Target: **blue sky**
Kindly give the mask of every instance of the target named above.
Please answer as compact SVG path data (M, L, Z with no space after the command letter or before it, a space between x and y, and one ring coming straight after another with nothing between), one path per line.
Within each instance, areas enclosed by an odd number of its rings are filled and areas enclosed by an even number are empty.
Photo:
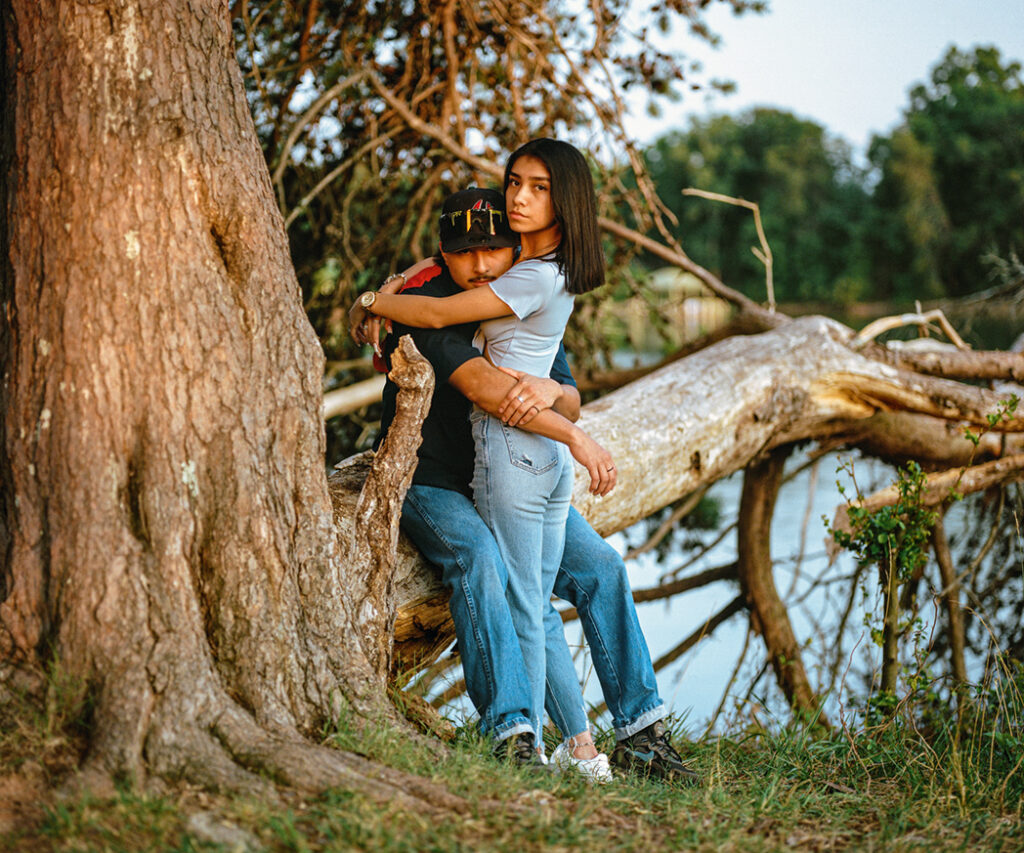
M911 87L924 80L952 43L962 50L979 45L996 45L1005 59L1024 61L1024 0L772 0L769 13L735 17L722 3L711 7L708 21L724 40L717 49L706 48L689 36L685 46L691 55L702 60L707 77L734 79L739 89L734 95L716 95L708 101L699 93L688 93L683 103L669 106L659 121L639 116L634 126L640 142L647 142L668 129L685 127L688 116L720 112L735 113L756 104L780 107L815 121L848 141L862 154L873 133L885 134L898 124Z

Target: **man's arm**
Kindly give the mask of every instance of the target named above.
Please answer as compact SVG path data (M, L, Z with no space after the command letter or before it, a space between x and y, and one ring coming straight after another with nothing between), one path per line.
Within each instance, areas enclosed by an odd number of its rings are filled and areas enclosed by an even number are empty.
M482 356L468 361L451 374L449 382L472 402L491 414L500 418L511 426L525 427L540 411L550 408L574 424L580 417L580 396L575 384L560 384L556 379L536 377L517 371L496 367Z
M565 443L579 463L586 467L591 478L590 492L603 496L611 491L617 479L611 455L585 432L553 408L546 407L536 412L529 420L519 420L518 427ZM499 409L511 389L520 381L496 368L481 356L465 362L450 375L449 382L472 402L489 413L500 418ZM560 389L565 387L550 379L537 381L551 384ZM571 386L577 401L575 412L578 417L578 392Z
M577 386L570 384L560 384L561 395L552 408L564 417L574 423L580 419L581 398Z

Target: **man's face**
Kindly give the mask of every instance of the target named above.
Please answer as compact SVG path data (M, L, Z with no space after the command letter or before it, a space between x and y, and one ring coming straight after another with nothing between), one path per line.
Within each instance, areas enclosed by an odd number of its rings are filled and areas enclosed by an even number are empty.
M493 280L505 272L512 266L515 255L515 249L511 247L493 248L480 247L455 253L441 252L454 281L460 288L468 290L477 287Z

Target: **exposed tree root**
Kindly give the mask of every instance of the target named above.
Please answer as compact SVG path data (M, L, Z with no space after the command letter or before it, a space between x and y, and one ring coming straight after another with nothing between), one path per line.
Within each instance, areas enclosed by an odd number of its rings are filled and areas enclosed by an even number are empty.
M741 498L738 543L738 572L742 589L751 612L751 625L761 634L779 685L791 707L805 714L817 714L817 723L827 726L827 720L819 710L820 702L810 685L787 610L778 593L773 578L770 542L770 531L778 490L782 481L784 464L791 451L788 446L772 451L766 458L750 465L745 473Z

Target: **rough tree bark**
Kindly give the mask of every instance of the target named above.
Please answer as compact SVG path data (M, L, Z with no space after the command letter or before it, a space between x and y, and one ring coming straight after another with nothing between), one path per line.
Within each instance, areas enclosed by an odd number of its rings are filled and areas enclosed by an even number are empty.
M2 135L5 239L0 336L2 459L0 466L0 680L33 684L50 665L73 677L95 704L95 725L86 766L97 778L185 777L215 788L267 790L266 775L307 789L356 782L381 799L410 796L458 809L460 804L410 778L304 740L346 707L375 719L394 713L385 693L393 610L387 549L369 559L358 513L336 531L323 463L322 353L303 310L283 228L243 91L223 2L202 0L184 6L152 0L76 3L59 0L7 0L3 4L6 96ZM374 463L377 492L393 510L403 495L417 443L408 441ZM420 413L429 395L432 374L423 360L408 369Z

